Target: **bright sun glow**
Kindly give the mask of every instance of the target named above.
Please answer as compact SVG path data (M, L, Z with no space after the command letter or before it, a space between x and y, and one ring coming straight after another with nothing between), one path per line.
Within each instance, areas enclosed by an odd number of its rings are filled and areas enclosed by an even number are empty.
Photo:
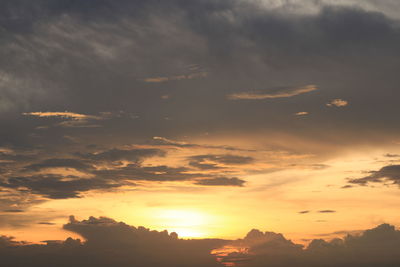
M206 214L199 211L191 210L163 210L158 214L158 218L164 222L167 229L171 232L176 232L180 237L185 238L198 238L207 236L207 231L206 233L205 227L209 224L211 220L210 216Z

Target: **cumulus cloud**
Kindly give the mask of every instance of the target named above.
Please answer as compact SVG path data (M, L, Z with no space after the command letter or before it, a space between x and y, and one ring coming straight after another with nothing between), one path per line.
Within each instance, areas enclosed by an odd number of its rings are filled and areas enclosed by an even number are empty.
M304 249L300 246L286 239L283 235L269 232L264 233L257 230L252 230L245 238L231 243L230 245L240 248L246 248L221 257L222 261L229 263L233 263L237 262L244 266L252 267L265 266L281 267L292 266L329 266L333 267L346 266L395 266L400 264L400 256L398 247L400 243L400 231L396 230L394 226L387 224L383 224L359 234L349 235L342 239L337 238L330 241L319 239L312 240L308 246Z
M44 245L32 245L14 241L11 237L0 236L0 254L3 265L11 267L22 266L42 267L59 266L83 266L90 267L99 266L103 267L110 266L153 266L172 267L187 266L202 267L206 266L213 267L221 266L214 259L209 251L222 245L227 241L214 239L202 240L185 240L179 239L176 233L152 231L143 227L136 227L104 217L97 218L91 217L86 220L78 221L71 215L70 222L64 225L64 229L81 235L85 241L69 238L64 241L51 240L43 241Z
M296 96L302 94L308 93L319 89L316 85L308 85L301 87L288 87L272 89L266 90L252 91L236 93L228 95L228 99L235 100L258 100L267 99L282 98L286 98Z
M77 220L74 216L70 216L69 222L62 227L66 230L81 236L84 240L68 238L64 241L52 240L43 241L44 244L31 244L13 239L12 237L0 236L0 254L3 264L10 267L23 266L41 267L60 266L143 266L162 266L166 267L187 266L211 267L239 265L245 267L271 266L275 267L302 266L307 267L328 266L332 267L347 266L397 266L400 262L400 232L393 226L386 223L365 231L341 231L336 234L348 234L343 238L337 238L327 241L320 239L314 239L305 247L285 238L283 234L272 232L265 232L255 229L251 230L244 238L235 240L205 239L183 240L175 233L153 231L142 226L136 227L105 217L90 217L85 220Z

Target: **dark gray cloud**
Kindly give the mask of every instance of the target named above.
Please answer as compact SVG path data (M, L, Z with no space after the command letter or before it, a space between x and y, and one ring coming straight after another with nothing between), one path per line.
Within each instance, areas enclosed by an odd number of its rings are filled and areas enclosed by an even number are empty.
M82 154L78 153L78 155L84 159L88 159L98 161L107 161L112 162L124 160L138 163L144 159L149 157L158 156L162 156L166 154L162 150L154 149L118 149L114 148L116 149L112 149L95 153Z
M203 161L210 160L213 164L238 165L254 162L252 157L227 154L219 155L202 155L190 157L189 167L184 165L175 167L154 164L145 166L142 161L156 157L167 157L167 150L152 148L119 148L101 149L95 148L86 148L91 152L74 152L64 153L63 157L48 158L46 151L20 161L13 161L4 167L3 174L0 178L0 188L12 190L12 194L4 192L1 202L5 205L3 210L14 210L11 205L20 205L19 201L23 202L25 206L29 204L26 198L15 197L22 194L53 199L62 199L83 197L83 193L93 190L114 190L124 186L135 186L135 181L165 182L170 181L195 181L194 185L224 186L243 186L246 181L236 178L225 177L231 170L223 168L216 173L211 174L206 172L209 168L205 168ZM192 164L197 159L199 166ZM18 158L18 153L12 157ZM60 153L56 151L55 156Z
M39 163L35 163L27 166L25 168L26 171L39 171L43 169L52 168L56 168L60 167L65 168L72 168L78 170L82 170L84 171L89 169L93 166L82 161L82 160L70 158L55 158L53 159L48 159L43 161Z
M80 197L80 193L92 190L101 189L105 190L115 188L122 185L113 183L113 181L99 178L93 179L81 178L74 176L50 175L38 175L18 177L11 177L0 183L0 187L15 189L24 192L29 192L33 194L36 194L53 199L73 198Z
M195 184L199 185L208 186L238 186L240 187L245 185L246 181L235 177L229 178L231 177L216 177L214 178L209 178L201 179L195 182Z
M334 210L320 210L317 212L322 213L336 213L336 211Z
M297 213L302 214L306 214L311 212L308 210L303 210L305 211L300 211Z
M370 183L386 183L388 182L393 184L400 185L400 165L389 165L383 167L379 170L370 172L371 174L367 176L360 178L353 179L349 179L349 183L361 185L366 185Z
M219 149L231 151L252 151L254 152L256 150L243 149L243 148L224 145L215 145L201 144L191 143L174 140L169 139L164 137L155 136L150 144L161 146L166 146L180 148L188 148Z
M3 212L10 213L20 213L25 211L21 209L9 209L7 210L3 210Z
M110 135L121 140L154 136L168 136L172 138L188 134L221 130L250 130L265 129L288 130L305 134L324 128L325 123L340 122L345 126L337 129L351 135L354 119L358 117L357 130L367 126L364 119L377 126L381 122L366 107L389 100L382 111L387 122L395 122L396 107L391 99L386 99L383 92L396 93L391 87L398 82L393 70L397 67L399 36L396 22L382 13L368 11L352 6L333 6L326 1L313 4L316 12L296 12L296 4L287 2L273 9L256 1L204 1L192 0L188 2L177 0L162 3L158 1L124 1L96 0L89 5L68 1L57 0L31 3L27 1L5 1L1 25L3 29L2 55L6 64L0 64L2 98L1 102L3 139L15 143L32 142L27 135L33 132L36 126L47 126L45 121L16 115L41 111L60 112L68 110L76 114L99 114L103 111L116 112L122 110L128 114L135 114L137 119L128 116L100 122L105 130L87 129L72 129L80 135L93 133L104 141ZM297 87L314 83L320 89L317 94L304 94L292 99L278 99L269 105L226 100L226 95L245 93L253 88L288 88L288 83ZM321 112L324 104L335 97L351 101L351 115L343 117L337 111ZM297 113L300 106L307 106L314 119L292 127L288 114ZM194 64L208 75L198 79L174 79L165 83L145 83L146 79L154 77L189 77L200 71L192 69ZM397 129L394 123L386 123L385 128ZM72 130L52 129L53 133ZM160 97L164 95L170 95L168 102ZM382 75L383 79L375 79L378 71ZM385 80L385 84L377 84L377 80ZM364 101L357 100L361 93ZM273 89L265 93L275 94Z

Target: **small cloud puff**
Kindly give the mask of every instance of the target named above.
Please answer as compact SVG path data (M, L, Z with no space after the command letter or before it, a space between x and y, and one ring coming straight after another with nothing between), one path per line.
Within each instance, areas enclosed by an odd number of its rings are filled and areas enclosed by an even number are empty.
M348 101L341 99L334 99L332 100L326 104L329 107L343 107L348 105L349 104Z
M302 116L309 115L309 112L298 112L293 115L297 116Z

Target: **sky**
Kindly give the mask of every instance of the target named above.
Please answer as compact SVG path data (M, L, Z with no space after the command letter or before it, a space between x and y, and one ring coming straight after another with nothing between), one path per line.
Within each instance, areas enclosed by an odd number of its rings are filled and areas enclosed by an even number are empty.
M400 264L399 204L400 168L399 84L400 52L400 2L396 0L129 0L50 0L0 0L0 190L0 253L9 266L27 266L22 257L33 266L54 266L58 259L76 259L65 266L130 266L136 257L138 266L265 266L329 266L396 266ZM87 261L87 255L104 254ZM357 255L371 255L362 259L351 257ZM41 253L52 256L41 259Z

